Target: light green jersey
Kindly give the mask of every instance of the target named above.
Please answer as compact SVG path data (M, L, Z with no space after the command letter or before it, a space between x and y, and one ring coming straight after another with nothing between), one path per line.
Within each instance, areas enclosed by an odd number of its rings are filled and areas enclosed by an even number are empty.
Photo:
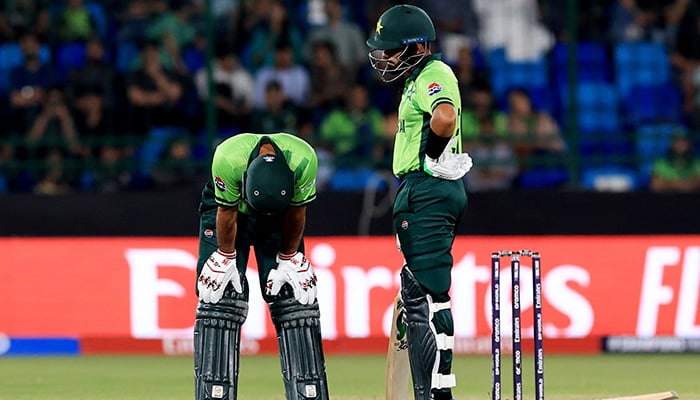
M229 207L238 206L241 212L248 213L246 202L241 202L243 173L247 170L250 161L257 157L263 136L268 138L277 146L285 158L290 168L295 174L295 192L291 202L291 206L300 206L312 202L316 197L316 180L318 165L317 157L313 148L305 141L293 135L284 133L268 134L262 134L242 133L229 138L217 146L213 157L212 168L212 177L214 184L215 201L219 205Z
M398 112L399 124L394 144L393 161L393 173L399 178L409 172L420 170L425 156L424 152L425 144L428 134L431 115L436 106L442 103L448 103L453 105L457 113L457 121L453 136L458 135L457 143L453 146L452 151L461 152L461 139L460 135L461 119L461 101L457 79L449 66L443 62L439 54L433 54L424 61L412 73L406 81Z

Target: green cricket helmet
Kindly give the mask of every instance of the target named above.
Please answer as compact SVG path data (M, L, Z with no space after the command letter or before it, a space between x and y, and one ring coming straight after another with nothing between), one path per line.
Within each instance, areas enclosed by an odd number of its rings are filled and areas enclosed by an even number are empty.
M243 199L253 210L261 214L271 215L283 212L289 205L294 193L294 173L290 169L283 155L263 154L251 161L243 178Z
M381 79L386 82L394 81L421 61L427 55L408 52L409 48L418 43L422 43L426 46L428 42L436 40L436 32L433 22L426 12L420 8L412 5L396 5L385 11L380 17L377 23L374 35L365 42L371 49L369 56L372 67L377 70ZM394 56L398 62L390 62L391 57L384 56L388 50L394 50L397 55Z

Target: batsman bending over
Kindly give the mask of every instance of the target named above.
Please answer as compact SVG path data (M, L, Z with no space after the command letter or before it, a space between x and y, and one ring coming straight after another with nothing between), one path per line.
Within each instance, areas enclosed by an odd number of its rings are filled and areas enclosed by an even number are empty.
M254 250L259 274L259 284L276 330L287 400L308 399L329 399L320 329L319 307L316 301L317 279L313 269L304 255L303 233L306 219L306 206L316 198L317 157L312 147L298 137L283 133L264 135L246 133L234 136L221 143L215 151L212 166L212 180L203 189L199 208L200 220L197 292L199 297L194 332L195 399L237 399L241 326L247 317L249 289L245 274L251 246Z
M467 199L462 177L471 169L472 161L468 154L461 152L460 123L461 104L457 80L450 67L440 60L440 55L431 53L430 45L436 38L435 28L429 16L420 8L408 5L397 5L384 12L377 23L375 33L366 43L372 50L369 55L372 66L386 83L402 78L404 87L398 113L399 123L394 145L393 172L402 182L394 203L393 218L401 249L406 262L401 272L401 296L404 306L409 359L415 399L452 399L451 388L457 384L451 369L454 342L453 323L449 294L453 259L451 253L457 225L465 212Z

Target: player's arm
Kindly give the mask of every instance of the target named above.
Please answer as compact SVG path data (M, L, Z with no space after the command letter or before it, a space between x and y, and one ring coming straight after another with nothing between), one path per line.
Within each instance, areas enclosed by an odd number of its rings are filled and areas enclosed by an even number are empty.
M238 207L229 207L219 206L217 212L217 216L216 220L218 247L220 251L227 253L235 253L235 245L238 211Z
M456 124L457 113L453 105L447 102L443 102L438 104L433 110L430 122L430 131L426 142L425 153L429 158L437 159L442 153L447 146L454 132Z
M444 102L437 105L433 111L430 123L431 130L437 135L444 138L450 138L454 131L456 124L457 114L453 105L446 102Z
M282 231L282 247L280 251L283 254L293 254L298 250L304 230L306 217L306 205L300 206L291 206L284 215Z

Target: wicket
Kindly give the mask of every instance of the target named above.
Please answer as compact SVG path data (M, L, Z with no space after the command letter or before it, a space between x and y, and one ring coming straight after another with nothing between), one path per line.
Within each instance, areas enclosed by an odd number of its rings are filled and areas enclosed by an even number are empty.
M491 260L491 281L492 329L492 366L493 378L491 399L496 400L501 400L501 347L500 282L500 261L502 257L511 257L512 293L512 348L513 370L513 400L522 400L522 359L521 322L520 257L530 257L532 261L533 281L534 350L535 400L544 400L544 364L543 341L542 296L540 254L529 250L511 251L507 249L492 253Z

